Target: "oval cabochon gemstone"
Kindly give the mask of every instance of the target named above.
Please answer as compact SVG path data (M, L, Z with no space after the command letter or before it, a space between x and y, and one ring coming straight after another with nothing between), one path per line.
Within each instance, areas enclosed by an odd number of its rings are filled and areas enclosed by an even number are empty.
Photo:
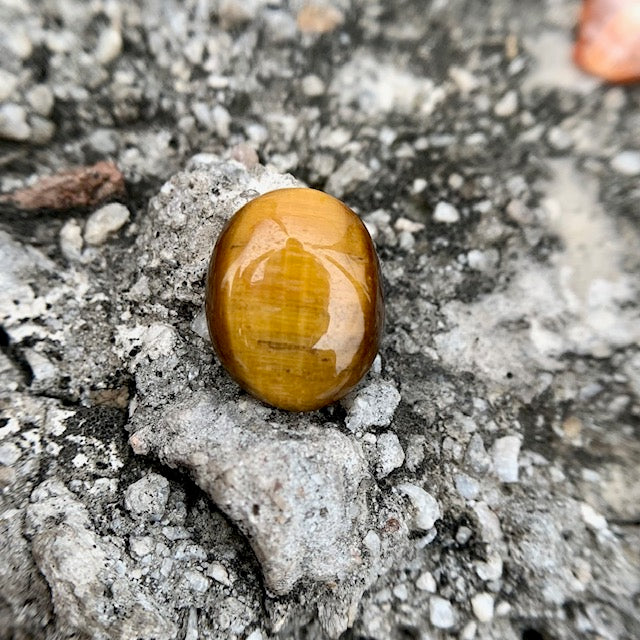
M379 347L383 328L384 311L379 264L371 238L358 216L340 201L320 191L304 188L290 188L269 192L249 202L232 217L220 235L210 261L206 291L206 314L212 343L224 367L241 386L260 399L278 408L296 411L313 410L334 402L355 386L371 366Z

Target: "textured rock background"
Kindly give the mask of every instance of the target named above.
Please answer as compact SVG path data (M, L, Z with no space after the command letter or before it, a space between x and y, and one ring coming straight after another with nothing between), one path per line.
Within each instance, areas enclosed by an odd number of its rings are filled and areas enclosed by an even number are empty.
M125 175L127 195L103 207L84 194L85 207L25 211L0 201L0 638L280 638L570 640L577 638L634 639L640 636L640 442L639 182L640 164L640 90L606 87L573 69L569 45L578 5L574 2L451 2L336 0L330 5L256 0L102 1L47 0L22 3L0 0L0 188L3 193L31 186L43 175L113 160ZM338 405L298 416L268 408L238 390L211 354L202 313L204 274L212 244L225 219L255 194L303 182L341 197L363 217L379 249L387 297L387 330L380 357L360 388Z

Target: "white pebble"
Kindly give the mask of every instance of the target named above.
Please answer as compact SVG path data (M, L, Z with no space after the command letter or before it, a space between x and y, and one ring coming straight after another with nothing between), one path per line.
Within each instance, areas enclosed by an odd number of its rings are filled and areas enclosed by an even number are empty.
M120 55L122 48L122 37L120 31L112 27L110 27L101 32L96 49L95 56L99 63L105 65L113 61Z
M220 138L225 139L229 136L232 119L227 109L220 105L216 105L212 111L212 119L216 132Z
M18 83L18 77L15 75L3 69L0 69L0 103L11 97Z
M434 221L442 223L450 224L458 222L460 218L459 212L454 206L449 203L441 200L436 206L433 215Z
M439 505L435 498L428 493L423 489L414 484L408 483L404 483L397 486L399 491L407 495L413 506L415 512L413 520L414 528L427 531L432 528L437 520L441 518L441 513Z
M129 219L130 214L127 208L123 205L119 203L111 203L102 207L90 215L86 223L84 233L85 241L89 244L95 246L103 244L107 239L109 235L119 230Z
M7 466L11 466L17 462L21 455L21 450L16 444L7 442L0 444L0 464Z
M203 575L199 572L194 570L187 570L185 573L185 577L189 584L192 590L198 593L203 593L207 591L211 582Z
M450 602L447 600L438 596L433 596L430 600L430 620L432 625L438 628L445 629L453 627L455 623L455 616L453 608Z
M457 490L461 497L468 500L473 500L477 498L479 491L479 484L476 480L465 474L458 474L455 478L455 485Z
M404 217L399 217L394 224L394 228L399 232L406 231L413 234L423 230L426 226L422 223L416 222Z
M573 139L569 133L560 127L551 127L547 135L548 140L552 147L559 151L564 151L570 148L573 143Z
M494 112L496 116L504 118L510 117L516 112L518 105L518 97L516 92L512 90L507 92L496 104L494 108Z
M398 235L398 239L399 247L405 251L411 251L415 246L416 241L412 233L408 231L401 231Z
M217 562L212 562L207 572L207 575L214 579L217 582L226 586L231 586L231 582L229 578L229 575L226 569L221 563Z
M412 184L411 190L413 194L418 194L425 190L428 185L427 179L420 178L416 178Z
M166 507L170 491L169 483L167 479L160 475L152 472L139 480L133 483L126 489L124 497L125 508L134 516L153 521L157 521L161 519Z
M477 575L483 580L488 582L496 580L502 576L503 568L503 562L501 556L495 552L491 552L486 562L477 562L475 565Z
M495 249L489 249L485 251L474 249L467 252L467 262L470 268L482 272L486 271L494 267L497 263L499 259L499 255Z
M23 141L28 139L31 133L31 129L26 119L27 115L24 107L13 103L8 103L0 106L0 138L17 141Z
M30 119L30 125L31 129L30 140L37 144L44 144L48 142L53 138L56 129L55 125L52 121L37 115L33 115Z
M69 219L63 226L60 231L60 247L63 254L68 260L79 260L81 257L81 253L83 244L81 227L75 219Z
M633 176L640 175L640 151L634 151L629 150L621 152L614 157L611 162L611 165L614 170L624 175Z
M511 605L506 601L500 601L496 607L495 612L497 616L503 617L507 615L511 612Z
M304 77L301 84L303 93L308 97L317 97L321 95L325 92L325 85L321 78L314 74L311 74Z
M481 527L482 537L484 541L489 543L501 541L503 536L499 520L498 518L485 502L479 502L472 506Z
M521 439L517 436L505 436L495 441L493 448L493 462L495 471L499 479L505 483L513 483L518 482L518 456L521 444Z
M400 401L400 394L394 385L385 381L374 381L343 398L342 404L347 410L346 427L353 432L373 426L385 426L390 424L396 409Z
M408 597L408 590L405 584L396 585L393 589L393 594L398 600L402 601L406 601Z
M416 586L419 590L428 592L429 593L435 593L437 587L436 582L432 574L427 571L420 575L416 582Z
M134 555L141 558L149 554L153 551L155 544L153 538L150 536L143 536L139 537L131 536L129 540L129 549Z
M472 597L471 602L472 609L474 614L479 621L485 623L490 621L493 619L494 611L494 598L490 593L484 592L483 593L479 593Z
M405 457L402 447L396 434L392 432L383 432L377 439L376 445L377 451L376 477L380 479L386 477L394 470L403 464Z
M24 60L31 56L33 49L33 45L29 37L24 30L8 30L7 34L6 45L19 57Z
M26 96L28 102L35 112L42 116L46 117L50 115L54 104L54 96L52 91L47 85L39 84L30 89Z
M380 555L381 545L381 540L379 535L373 530L369 530L363 539L363 543L373 557L377 557Z
M475 621L471 621L462 629L460 636L460 640L474 640L477 630L477 625Z
M465 95L473 91L478 88L479 83L475 76L472 73L465 69L460 67L451 67L449 70L449 75L461 93Z
M473 533L469 527L464 526L460 526L456 533L456 543L463 545L467 543L471 537Z
M603 530L607 528L607 523L606 518L594 510L591 506L586 503L581 503L580 507L583 520L588 526L597 531Z

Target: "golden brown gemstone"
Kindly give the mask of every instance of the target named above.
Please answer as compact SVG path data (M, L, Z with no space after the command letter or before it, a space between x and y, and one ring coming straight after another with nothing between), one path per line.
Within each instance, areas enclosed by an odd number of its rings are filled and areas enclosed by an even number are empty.
M211 340L222 363L233 378L253 395L276 407L297 411L317 409L345 395L367 372L378 350L382 332L384 313L379 266L371 238L359 217L340 201L320 191L304 188L291 188L273 191L252 200L233 216L219 237L210 261L206 295L206 313Z

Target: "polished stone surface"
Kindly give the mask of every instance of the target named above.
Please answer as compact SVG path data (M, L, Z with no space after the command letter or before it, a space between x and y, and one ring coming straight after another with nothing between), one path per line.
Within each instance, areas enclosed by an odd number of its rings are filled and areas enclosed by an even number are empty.
M383 324L384 312L378 260L369 234L357 215L337 199L314 189L294 188L274 191L254 199L237 212L222 232L211 258L207 286L206 309L210 335L219 358L232 377L243 387L263 401L280 408L298 411L317 409L342 397L359 381L369 368L378 350Z

